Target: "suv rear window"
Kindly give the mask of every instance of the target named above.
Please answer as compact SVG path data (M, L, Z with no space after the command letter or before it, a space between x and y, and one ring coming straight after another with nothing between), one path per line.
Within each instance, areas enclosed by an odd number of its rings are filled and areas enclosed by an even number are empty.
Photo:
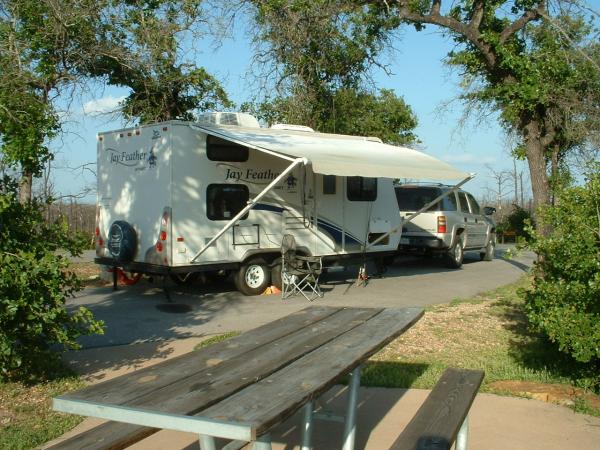
M417 211L430 202L442 194L442 189L434 187L425 187L399 186L395 188L398 205L400 211ZM428 211L456 211L456 201L454 195L451 194L443 199L442 200L442 206L439 202L428 209Z

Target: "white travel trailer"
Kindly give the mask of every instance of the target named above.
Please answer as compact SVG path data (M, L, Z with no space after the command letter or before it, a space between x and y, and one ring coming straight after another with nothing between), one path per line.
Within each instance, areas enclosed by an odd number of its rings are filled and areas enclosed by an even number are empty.
M383 144L380 139L317 133L305 127L287 126L261 128L251 115L236 113L219 113L208 116L214 123L171 121L98 134L98 204L96 238L97 263L135 273L169 275L184 280L196 273L225 270L233 273L238 289L248 295L260 293L270 284L271 272L280 271L280 248L283 235L294 234L299 253L322 256L326 265L347 257L383 256L396 253L400 237L400 218L392 182L392 178L461 179L467 175L422 152ZM238 125L223 125L226 120Z

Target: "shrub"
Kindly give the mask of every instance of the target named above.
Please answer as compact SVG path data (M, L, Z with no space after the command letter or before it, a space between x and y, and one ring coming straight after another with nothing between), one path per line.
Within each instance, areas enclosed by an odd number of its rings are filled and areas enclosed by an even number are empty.
M71 313L66 310L66 299L81 288L77 278L67 271L69 261L62 253L79 254L84 244L80 239L70 237L65 223L45 224L41 212L41 204L34 202L20 205L17 200L15 183L6 177L0 181L0 379L15 378L35 379L51 376L59 361L57 350L79 347L76 340L80 335L102 332L102 323L94 320L89 310L83 308Z
M564 352L572 356L575 360L598 365L600 361L600 173L598 165L587 178L584 186L561 188L557 194L556 207L548 207L539 212L538 218L550 231L545 238L530 228L532 238L531 247L540 256L535 268L533 288L525 293L526 309L530 322L536 329L542 332Z

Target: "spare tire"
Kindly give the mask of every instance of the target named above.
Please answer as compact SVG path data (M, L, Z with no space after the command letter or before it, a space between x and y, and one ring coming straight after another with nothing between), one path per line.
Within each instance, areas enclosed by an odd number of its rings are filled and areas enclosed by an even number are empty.
M128 222L119 220L114 222L109 229L108 244L108 249L112 257L119 262L128 262L134 259L137 247L137 238L136 233L132 226Z

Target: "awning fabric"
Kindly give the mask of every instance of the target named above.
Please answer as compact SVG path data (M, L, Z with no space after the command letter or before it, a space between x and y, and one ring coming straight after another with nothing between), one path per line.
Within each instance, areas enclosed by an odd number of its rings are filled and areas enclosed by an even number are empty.
M385 144L363 137L261 128L248 128L194 124L193 128L218 137L261 151L268 151L294 157L303 157L310 161L314 172L327 175L444 180L463 179L469 175L436 158L419 151Z

